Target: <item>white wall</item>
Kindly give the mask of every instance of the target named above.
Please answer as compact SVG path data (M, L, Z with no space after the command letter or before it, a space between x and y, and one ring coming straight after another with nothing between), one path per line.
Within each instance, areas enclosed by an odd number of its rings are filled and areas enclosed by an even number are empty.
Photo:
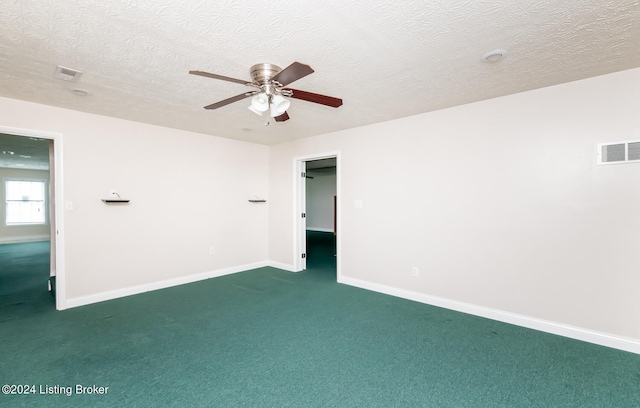
M341 197L338 258L342 279L462 303L628 339L639 341L640 285L640 184L640 164L596 166L595 143L640 139L640 68L608 75L326 135L272 146L270 152L270 260L293 266L293 232L292 161L296 157L331 151L340 151ZM420 267L420 277L411 277L411 266ZM363 209L353 208L355 199L363 200Z
M268 204L252 204L247 201L254 194L266 197L268 192L268 148L264 146L67 110L0 97L1 126L63 134L63 154L64 200L73 203L73 211L64 211L64 231L66 296L70 304L75 305L156 287L158 282L180 283L196 276L240 269L266 263L268 259L267 236L267 218ZM100 199L107 198L111 189L117 190L122 197L132 200L129 205L106 205ZM209 247L215 247L215 255L209 255Z
M306 179L306 226L307 230L326 232L334 232L334 197L337 193L336 188L336 175L335 168L330 168L317 171L307 170L307 175L311 177Z
M595 166L595 144L601 142L640 139L640 69L636 69L402 119L268 147L2 98L0 126L63 134L64 200L73 202L74 210L64 212L66 295L77 304L100 298L101 294L123 294L130 288L150 287L159 282L175 282L211 272L236 270L265 263L293 265L293 158L332 152L340 152L339 261L342 279L446 299L640 341L638 288L640 284L640 213L639 164ZM113 188L132 202L127 206L108 206L100 201ZM253 193L268 199L266 204L251 204L246 201ZM412 266L420 267L420 276L414 279L409 272ZM353 208L355 199L363 200L363 209Z

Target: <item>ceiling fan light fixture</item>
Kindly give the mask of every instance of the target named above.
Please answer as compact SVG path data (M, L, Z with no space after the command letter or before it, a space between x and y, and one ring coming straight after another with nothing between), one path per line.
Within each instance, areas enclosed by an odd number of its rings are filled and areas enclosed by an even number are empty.
M272 109L270 113L272 117L276 117L281 115L285 113L290 106L290 101L286 99L280 95L276 95L272 97L270 109Z
M268 96L264 93L259 93L255 95L254 95L251 100L251 108L255 109L255 111L264 112L268 110L269 108L269 100Z
M264 113L258 110L252 105L251 104L248 108L249 110L253 112L259 116L262 116L263 114Z

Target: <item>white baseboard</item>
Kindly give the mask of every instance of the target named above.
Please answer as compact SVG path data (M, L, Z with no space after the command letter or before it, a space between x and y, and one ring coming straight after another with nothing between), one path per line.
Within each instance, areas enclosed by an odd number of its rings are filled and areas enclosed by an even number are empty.
M327 228L313 227L307 227L306 229L307 231L322 232L328 232L332 233L335 231L331 228Z
M633 353L640 354L640 341L608 334L531 317L447 299L416 292L346 277L339 277L338 282L344 284L418 302L457 311L490 319L549 333L587 342Z
M34 235L32 236L22 236L4 237L0 237L0 244L18 243L33 242L45 241L49 241L50 239L49 235Z
M62 310L114 299L147 292L171 287L208 279L259 268L269 266L267 261L263 261L234 267L220 269L192 275L171 279L130 287L90 295L67 299Z
M294 267L293 265L276 262L272 261L268 261L268 266L271 267L291 272L297 272Z

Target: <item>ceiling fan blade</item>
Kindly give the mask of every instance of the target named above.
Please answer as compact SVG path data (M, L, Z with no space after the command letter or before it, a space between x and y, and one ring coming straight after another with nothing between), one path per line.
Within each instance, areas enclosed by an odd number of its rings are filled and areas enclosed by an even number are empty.
M204 107L204 109L216 109L229 104L239 101L248 97L252 95L254 93L248 92L217 102L212 104Z
M190 70L189 73L190 74L202 76L216 79L223 80L231 82L238 83L245 85L251 83L251 81L249 81L233 78L201 71L197 70Z
M278 116L274 118L276 122L282 122L290 119L290 118L287 112L282 113L284 114Z
M314 70L308 65L297 62L295 62L290 65L281 71L272 78L272 81L276 81L282 85L285 86L314 72Z
M284 89L289 90L293 92L290 98L294 98L316 103L336 108L343 104L342 99L337 98L305 91L297 90L289 88Z

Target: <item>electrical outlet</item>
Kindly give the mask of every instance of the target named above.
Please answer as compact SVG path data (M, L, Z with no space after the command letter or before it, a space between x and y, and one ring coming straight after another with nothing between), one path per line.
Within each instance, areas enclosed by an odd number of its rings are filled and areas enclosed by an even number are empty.
M419 268L414 266L414 267L411 268L411 276L414 277L419 277Z
M214 255L215 253L215 246L214 248L213 246L209 248L209 253L210 255Z

